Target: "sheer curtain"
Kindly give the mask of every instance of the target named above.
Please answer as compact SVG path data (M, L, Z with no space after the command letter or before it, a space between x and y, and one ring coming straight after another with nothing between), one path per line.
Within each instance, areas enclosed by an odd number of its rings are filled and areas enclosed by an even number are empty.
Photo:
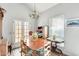
M64 16L62 15L60 16L56 16L52 18L52 36L55 35L56 37L56 38L60 39L64 39Z

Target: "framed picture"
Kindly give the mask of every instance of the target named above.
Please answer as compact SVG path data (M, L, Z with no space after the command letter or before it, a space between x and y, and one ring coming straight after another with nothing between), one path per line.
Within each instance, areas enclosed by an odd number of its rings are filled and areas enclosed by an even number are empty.
M79 19L71 19L69 20L68 18L67 22L67 26L78 26L79 28Z

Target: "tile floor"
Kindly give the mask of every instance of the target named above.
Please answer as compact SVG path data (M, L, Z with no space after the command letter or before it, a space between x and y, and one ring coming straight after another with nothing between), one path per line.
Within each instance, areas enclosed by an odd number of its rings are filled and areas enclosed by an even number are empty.
M9 53L8 56L21 56L21 53L20 53L20 48L14 49L14 50L13 49L11 55ZM51 54L51 51L49 55L50 57L52 55L52 56L63 56L56 53L53 53ZM31 56L31 55L28 55L28 56ZM50 55L51 54L51 55Z
M21 56L20 49L21 48L19 48L12 50L12 51L11 55L10 54L9 52L8 56L17 56Z

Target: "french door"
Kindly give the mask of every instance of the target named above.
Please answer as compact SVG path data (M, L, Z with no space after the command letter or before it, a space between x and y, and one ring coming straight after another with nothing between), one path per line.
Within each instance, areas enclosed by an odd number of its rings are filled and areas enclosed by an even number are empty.
M19 40L23 40L27 42L29 39L29 23L27 22L19 21L15 21L15 43L17 43L21 41Z

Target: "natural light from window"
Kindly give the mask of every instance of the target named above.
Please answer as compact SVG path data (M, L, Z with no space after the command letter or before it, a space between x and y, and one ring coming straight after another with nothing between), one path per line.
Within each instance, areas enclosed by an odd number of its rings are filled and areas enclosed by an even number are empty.
M56 17L52 19L52 35L56 35L56 37L58 37L62 39L64 38L64 18L60 17Z
M27 42L28 41L29 41L29 23L27 22L19 21L15 21L15 40L16 44L18 42L20 42L20 40L23 40ZM27 43L27 44L28 44L29 43Z

